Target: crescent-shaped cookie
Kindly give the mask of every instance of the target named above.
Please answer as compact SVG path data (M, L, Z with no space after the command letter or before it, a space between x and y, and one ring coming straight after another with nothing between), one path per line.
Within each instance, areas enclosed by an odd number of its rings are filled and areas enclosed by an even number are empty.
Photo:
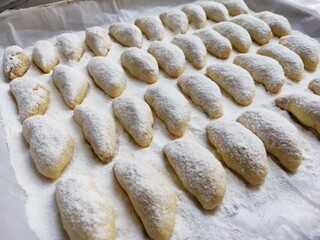
M16 100L18 106L19 114L20 121L22 122L29 117L36 115L40 115L44 114L48 106L49 100L49 92L47 88L39 81L29 78L21 77L23 78L18 78L9 83L10 89Z
M94 26L96 27L87 28L86 31L86 43L90 50L97 56L106 56L108 53L110 49L112 44L109 36L107 31L100 27Z
M114 164L113 169L117 180L121 186L127 193L134 208L141 220L149 236L153 239L161 239L165 240L169 239L174 229L176 216L176 195L172 188L163 176L153 167L145 162L134 160L127 160L121 159Z
M152 140L153 135L152 130L153 122L153 117L152 112L148 104L142 100L136 97L130 96L122 96L115 99L112 104L113 108L113 112L115 116L119 121L124 128L126 130L139 146L144 147L148 147Z
M188 24L188 18L185 13L179 10L170 10L166 12L160 14L160 18L163 24L176 34L183 34L187 32L188 30L189 25Z
M171 42L177 46L182 49L186 58L194 67L198 69L202 69L205 66L207 57L207 51L205 46L199 37L193 35L189 35L179 34L174 37Z
M172 167L175 171L184 186L190 193L196 197L203 207L203 208L208 210L213 209L218 206L223 199L226 189L226 173L220 162L215 158L211 152L199 144L192 141L184 140L177 140L167 144L163 147L163 151Z
M196 28L204 28L206 25L206 14L201 6L198 6L200 5L189 3L191 4L186 4L181 10L185 13L188 18L189 25L190 24L194 24Z
M148 104L153 108L157 115L166 125L169 132L176 136L182 136L187 126L189 120L190 112L190 108L189 104L187 100L180 92L173 88L168 86L158 85L153 85L148 87L145 93L145 99Z
M125 86L125 75L123 69L116 63L109 58L101 57L93 57L89 62L87 66L88 71L91 76L94 80L97 85L109 96L114 98L122 94Z
M141 48L143 43L141 30L136 26L134 24L121 22L122 23L115 23L110 25L109 27L109 31L112 36L113 37L121 44L126 47L134 47Z
M281 37L286 35L290 35L292 31L290 24L287 19L287 18L283 17L285 16L279 15L268 11L265 11L255 14L255 18L256 17L262 20L266 23L267 23L270 28L271 29L274 36Z
M204 75L199 73L193 74L188 74L180 76L178 80L178 85L182 90L184 94L190 97L193 102L197 105L201 106L203 110L207 113L210 118L217 118L223 115L223 111L222 98L221 94L220 89L216 84Z
M302 158L302 149L300 141L300 137L298 132L294 125L286 119L280 115L273 112L269 110L249 110L242 113L237 119L237 121L254 133L264 144L266 151L270 153L279 159L280 163L287 169L291 171L295 171L299 166L301 162Z
M61 180L56 184L55 195L56 200L64 228L68 234L71 240L114 240L116 235L115 224L115 215L113 207L105 197L101 193L100 189L95 182L87 177L79 176L74 176Z
M272 92L270 93L275 93L279 92L284 83L285 76L282 68L280 64L275 60L271 58L255 54L249 53L247 54L239 55L234 59L233 63L243 68L248 71L251 75L254 81L261 83L265 86L266 90Z
M212 21L218 22L227 21L229 18L229 14L227 9L223 4L216 2L202 1L204 2L200 2L200 7L201 5L204 11L205 11L207 19L214 20Z
M271 40L273 35L271 30L269 26L263 21L253 16L245 14L243 14L238 16L231 19L230 21L239 25L247 30L251 37L253 41L254 41L260 45L262 45L266 44Z
M211 29L207 28L203 29L201 29L194 32L193 34L201 39L207 50L209 52L213 55L219 58L223 59L227 59L231 53L232 49L232 46L229 40L223 36L219 33Z
M320 96L320 78L317 78L313 79L313 80L309 82L308 86L310 90L312 90L315 94Z
M304 66L303 62L300 57L296 53L285 47L279 44L275 43L269 43L259 48L257 51L258 54L273 58L273 59L277 60L282 67L286 76L291 79L295 81L299 81L301 80L303 76Z
M248 52L250 47L252 43L251 37L250 36L246 29L234 23L230 22L221 22L215 25L214 24L213 29L218 32L223 36L227 38L231 43L233 48L237 50L237 51L241 53L245 53Z
M156 59L146 51L135 47L131 48L129 48L124 51L121 55L121 62L124 67L136 78L141 81L151 84L156 82L158 78L159 69L158 66Z
M268 172L268 167L266 151L262 142L258 137L239 123L229 120L223 119L219 119L207 125L206 129L208 138L215 147L225 163L230 168L242 176L246 181L252 185L258 185L262 183Z
M164 37L164 28L162 23L158 16L143 16L142 17L138 17L135 21L135 25L140 28L141 31L145 34L148 39L154 41L156 40L161 41Z
M37 115L31 117L27 119L23 122L23 127L22 131L25 139L30 145L30 153L33 160L39 172L44 176L51 179L55 179L58 178L63 170L68 164L73 154L74 144L73 139L69 133L59 124L55 121L46 116Z
M93 149L96 154L102 162L108 162L112 159L115 152L116 144L116 127L113 118L109 117L107 113L102 109L94 108L90 106L79 105L74 109L73 116L75 122L79 125L83 132L85 138L89 143Z
M316 41L316 40L309 38L311 37L300 35L288 35L290 36L285 36L281 38L280 37L279 43L290 49L300 56L304 64L305 69L313 71L316 70L317 67L319 63L320 54L319 45Z
M59 62L59 58L57 49L48 41L43 40L39 40L41 41L38 41L34 44L33 51L32 55L34 63L45 73L49 73Z
M53 70L52 77L55 85L61 94L66 104L70 109L74 109L76 106L82 102L86 94L89 85L87 80L84 74L78 70L74 68L64 65L57 65Z
M30 62L29 58L26 53L21 47L15 45L7 47L4 51L3 59L3 63L4 71L6 75L10 80L14 79L18 77L22 77L28 70L30 66Z
M276 105L281 108L293 114L299 121L301 123L306 126L313 128L320 134L320 97L316 95L308 93L293 93L276 98Z
M83 43L77 35L69 33L65 33L57 37L57 45L60 52L66 60L73 60L79 62L82 56L84 51L83 48Z
M243 105L249 105L252 101L255 94L255 87L254 82L252 78L248 72L242 68L234 64L230 63L218 63L211 65L206 68L206 75L209 77L221 87L228 93L232 96L236 103Z
M175 77L173 78L180 76L183 71L185 67L185 56L182 50L177 46L171 43L163 41L154 41L156 42L151 43L148 49L148 52L155 58L158 63L159 67L165 71L170 77Z
M245 14L249 13L249 10L247 6L243 0L215 0L215 1L223 4L228 10L230 15L236 16L237 15L241 14Z

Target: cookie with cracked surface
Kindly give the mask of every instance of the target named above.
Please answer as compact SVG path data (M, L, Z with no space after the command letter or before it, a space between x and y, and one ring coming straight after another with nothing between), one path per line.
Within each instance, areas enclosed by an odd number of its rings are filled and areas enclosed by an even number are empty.
M121 186L126 192L136 212L140 218L149 236L153 239L162 239L166 240L169 239L174 229L176 216L176 195L173 189L162 175L151 165L146 162L133 159L134 160L126 160L122 159L114 163L113 170L117 180Z
M142 100L136 97L132 96L122 96L115 99L112 104L114 114L124 128L139 146L144 147L148 147L152 140L153 135L152 131L153 121L154 123L152 112L148 104Z
M104 109L92 108L91 106L79 105L74 109L73 116L74 119L81 129L85 138L91 146L96 154L102 162L106 163L110 161L113 157L115 152L116 144L116 127L113 118L109 117Z
M169 76L174 78L180 76L184 70L185 66L185 56L182 50L177 46L171 43L163 41L154 41L156 42L151 43L148 49L148 52L157 60L159 67L165 71Z
M144 50L134 47L133 48L129 48L124 51L121 55L121 62L124 67L136 78L141 81L151 84L156 82L158 78L159 68L158 69L158 64L155 58L150 54Z
M198 37L194 35L187 35L179 34L174 37L171 42L172 43L179 47L183 51L186 58L194 67L198 69L202 69L205 66L207 58L207 51L205 46L199 37Z
M30 66L30 60L28 56L24 50L20 47L15 45L7 47L4 51L3 60L3 65L4 71L7 77L11 80L12 80L18 77L22 77L28 70Z
M226 173L220 162L215 158L211 152L199 144L188 140L177 140L167 144L163 147L163 151L185 188L193 195L194 195L204 208L208 210L213 209L218 206L223 199L226 189Z
M19 113L19 117L21 122L30 117L36 115L40 115L44 114L48 106L49 102L49 92L46 86L39 81L31 78L21 77L23 78L18 78L9 83L10 89L16 100L18 107Z
M293 114L297 118L299 122L306 126L310 127L316 130L320 135L320 97L316 95L308 93L295 93L286 95L277 97L275 101L277 106L284 110L285 110Z
M239 55L234 59L233 63L243 68L249 72L255 82L261 83L265 86L266 90L272 92L270 93L275 93L279 92L284 83L285 75L284 77L284 72L280 64L274 59L256 54L249 53L247 54Z
M138 17L135 21L135 25L139 27L140 29L146 36L149 40L153 41L158 40L156 41L161 41L164 37L164 28L162 23L159 17L150 15L151 16L146 16Z
M113 98L121 95L124 89L125 85L125 75L123 69L116 63L109 58L101 57L93 57L89 62L87 66L87 70L96 83L108 96Z
M264 144L266 151L278 158L282 166L291 171L295 171L299 166L301 162L302 158L302 149L300 141L300 137L298 132L295 126L286 119L280 115L272 111L268 110L254 109L256 110L249 110L242 113L237 119L237 121L254 133Z
M112 43L107 31L100 27L95 26L97 27L86 28L86 43L90 50L97 56L106 56L111 48Z
M247 30L251 37L253 41L254 41L260 45L262 45L266 44L271 40L273 35L271 30L269 26L263 21L253 16L245 14L242 14L230 20L232 22L239 25Z
M60 215L63 225L71 240L114 240L116 235L115 224L115 215L113 207L101 192L101 188L91 179L89 177L77 176L73 176L59 181L56 185L55 192L55 196Z
M251 76L247 71L240 67L234 64L230 63L219 63L208 66L206 69L206 75L209 77L221 87L228 93L232 96L236 103L246 106L251 103L255 94L255 85L253 80Z
M240 123L224 119L219 119L207 125L206 130L209 141L213 144L227 166L242 176L246 181L252 185L260 185L263 181L268 172L268 165L266 151L261 140L249 130L240 124Z
M55 121L46 116L38 115L29 118L24 121L22 131L25 139L30 145L30 153L33 160L39 172L44 176L51 179L55 179L59 177L61 173L65 168L67 166L73 155L74 144L73 139L69 133L59 124Z
M184 94L190 97L193 102L197 105L201 106L203 110L207 113L209 117L213 118L217 118L223 115L223 109L222 98L221 94L220 89L215 83L205 76L199 73L193 74L186 74L179 77L178 82L179 87L181 88Z
M32 55L34 63L45 73L49 73L59 62L58 50L48 41L43 40L39 40L41 41L38 41L34 44L33 51Z
M109 31L112 36L113 37L121 44L126 47L134 47L141 48L143 43L141 30L135 25L130 23L126 23L122 22L123 23L115 23L110 25L109 27Z
M190 115L190 108L189 104L187 100L180 92L173 88L168 86L162 85L153 85L148 87L145 93L145 99L148 104L153 108L157 115L166 125L169 132L176 136L182 136L188 124L189 119Z

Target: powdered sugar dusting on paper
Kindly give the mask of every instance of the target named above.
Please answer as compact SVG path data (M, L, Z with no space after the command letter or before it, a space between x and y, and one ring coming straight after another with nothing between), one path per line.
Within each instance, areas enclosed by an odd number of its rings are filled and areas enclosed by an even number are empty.
M253 108L265 108L276 112L294 124L300 134L304 156L301 165L295 174L289 174L280 167L274 157L268 155L269 171L262 186L255 188L247 186L244 181L226 167L227 183L226 194L223 201L215 211L205 211L184 188L174 172L163 157L162 147L175 138L167 130L164 123L154 115L153 140L149 148L139 148L117 121L118 153L111 163L105 165L100 162L84 139L81 129L76 125L72 117L73 111L67 108L52 81L51 74L42 74L33 65L27 73L27 77L37 77L50 91L50 103L46 114L53 119L66 127L75 140L75 146L73 158L59 179L65 179L70 176L86 174L100 185L105 195L113 206L116 214L116 239L148 239L147 235L126 194L119 185L112 172L112 165L120 158L131 158L142 159L154 165L174 188L177 195L177 210L176 223L172 239L264 239L268 237L274 239L284 238L303 239L312 239L319 235L320 213L320 179L319 175L320 167L318 159L320 155L319 141L313 133L294 121L287 112L281 110L274 105L274 98L279 95L267 93L262 85L256 84L256 95L251 105L245 108L235 104L230 95L222 91L225 112L224 117L234 120L245 110ZM17 179L28 196L26 210L30 226L40 239L50 239L55 240L68 239L67 233L63 230L54 195L56 181L48 181L38 173L29 154L29 147L21 135L21 124L18 119L16 103L10 96L8 83L0 80L1 105L10 157ZM211 121L203 111L188 99L192 108L187 130L184 134L184 138L200 143L220 159L214 148L209 144L206 136L205 127ZM89 77L86 66L93 55L87 48L79 63L69 63L88 77L90 87L84 102L92 106L104 107L110 116L112 116L112 100L99 89ZM311 92L307 87L308 82L320 74L319 69L312 73L304 71L304 77L298 84L287 79L279 93ZM142 99L148 84L138 81L127 74L126 94L133 94ZM114 42L108 55L120 65L120 56L125 48ZM168 85L179 90L175 80L159 71L159 83ZM206 66L219 62L232 62L237 53L233 51L228 59L223 61L209 55ZM168 11L169 7L153 9L145 14L157 14ZM206 70L197 71L187 62L184 73L204 72ZM165 41L170 42L174 34L165 27ZM255 52L259 46L253 44L249 52ZM143 48L147 49L150 43L145 38ZM84 37L84 31L72 34ZM213 22L208 20L207 27L212 28ZM33 47L28 47L25 51L30 54ZM53 45L57 38L49 39ZM140 10L132 19L142 14ZM190 35L196 29L190 28Z

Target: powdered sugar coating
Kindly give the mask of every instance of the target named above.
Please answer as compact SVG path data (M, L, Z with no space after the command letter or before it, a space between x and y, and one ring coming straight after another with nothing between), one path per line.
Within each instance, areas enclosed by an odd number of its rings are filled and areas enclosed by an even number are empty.
M231 43L233 47L234 48L239 52L244 53L248 52L249 49L252 43L251 37L250 36L246 29L234 23L230 22L221 22L215 25L214 24L213 29L218 32L223 36L227 38Z
M96 27L87 28L86 31L86 43L90 50L97 56L106 56L108 53L110 49L112 44L109 36L107 31L100 27L94 26Z
M215 1L223 4L228 10L230 15L236 16L237 15L241 14L245 14L249 13L249 10L247 6L243 0L213 0Z
M189 3L191 4L186 4L181 10L185 13L188 18L188 22L191 24L194 24L196 28L204 28L206 25L206 14L201 6L198 6L200 5Z
M67 165L72 157L74 145L73 140L69 133L59 124L55 121L46 116L37 115L31 117L27 119L23 122L23 134L26 140L30 145L30 152L31 156L34 161L37 168L40 173L46 177L52 179L58 178L62 171Z
M250 35L252 39L253 40L260 45L262 45L266 44L271 40L273 35L271 30L267 24L263 21L253 16L245 14L242 14L238 16L230 20L230 21L239 25L246 29Z
M187 35L179 34L174 37L171 42L172 43L176 45L180 48L182 49L187 60L196 68L200 69L204 67L206 63L207 55L207 51L205 46L199 37L192 35Z
M220 162L205 148L199 144L189 140L175 140L177 141L170 142L163 147L163 151L171 165L186 189L199 200L204 209L212 209L218 206L218 205L223 199L226 188L226 173Z
M262 141L249 130L247 129L239 123L229 120L223 119L219 119L207 125L206 129L208 138L215 147L222 157L224 162L232 169L243 177L248 182L252 185L258 185L262 183L268 171L267 155Z
M276 98L276 105L281 108L291 113L304 125L313 128L320 134L320 97L316 95L308 93L292 93L294 94L284 95Z
M86 94L88 86L88 82L84 74L78 70L74 68L64 65L59 65L54 68L52 76L54 83L61 94L66 104L70 109L74 109L76 106L82 102Z
M279 44L275 43L269 43L259 48L257 51L258 54L270 57L278 61L279 63L282 67L286 76L291 79L296 81L300 81L301 80L303 76L304 66L302 61L300 57L296 53L285 47Z
M122 159L115 163L113 169L116 177L121 186L127 193L135 210L139 216L149 236L153 239L169 239L174 229L176 216L176 195L172 188L163 176L153 167L145 162L136 160L126 160Z
M122 94L125 86L125 75L123 69L116 63L109 58L101 57L93 57L89 62L87 66L88 71L90 75L91 75L95 82L108 96L113 97L117 97Z
M90 144L94 151L102 162L108 162L112 159L115 152L116 142L116 127L113 118L109 117L105 109L94 108L82 104L78 106L74 109L73 116L75 122L79 125L83 132L85 138Z
M48 41L42 40L40 40L35 43L33 47L33 51L32 56L33 54L33 60L38 67L45 73L47 73L51 71L59 62L59 58L57 49Z
M95 182L87 177L79 176L77 175L60 181L56 184L55 195L60 214L63 224L64 229L66 230L71 240L111 240L115 239L115 215L113 207L99 191L100 191L99 187L95 183Z
M139 146L144 147L148 147L151 142L153 137L152 128L154 122L152 112L148 104L142 100L136 97L132 96L122 96L115 99L112 104L114 114L121 124L131 136Z
M202 1L204 2L200 2L200 4L205 12L207 18L212 20L216 22L227 21L229 18L229 14L227 9L223 4L216 2Z
M320 95L320 79L318 78L317 78L313 79L313 80L309 82L308 86L310 90L312 90L315 94Z
M134 47L125 50L121 55L121 62L124 67L137 79L150 84L155 83L157 80L159 71L157 62L154 57L144 50Z
M211 65L206 68L206 75L214 81L234 98L235 102L242 105L249 105L252 101L255 94L255 87L254 82L252 78L248 72L242 68L234 64L230 63L218 63Z
M237 121L254 133L263 142L267 152L272 154L277 157L282 165L287 169L291 171L295 171L299 166L301 162L302 158L302 149L300 141L300 137L296 127L285 118L278 114L272 111L264 109L254 109L242 113L237 119Z
M233 63L243 68L248 71L251 75L254 81L261 83L265 86L266 90L272 93L276 93L280 90L284 83L285 76L282 68L280 64L275 60L271 58L251 53L239 55L234 59Z
M136 26L134 24L122 22L120 23L115 23L110 25L109 27L109 31L112 36L121 44L124 46L129 47L136 47L141 48L143 43L141 30Z
M221 92L219 87L213 82L210 79L199 73L195 73L193 74L183 75L178 78L178 84L182 90L184 94L190 97L195 104L201 106L206 113L207 113L209 117L213 118L217 118L223 115L223 109Z
M163 41L156 41L152 43L151 43L148 49L148 52L157 60L159 67L163 69L170 77L176 77L180 76L183 71L185 67L185 56L183 51L177 46L171 43Z
M160 14L160 18L163 24L173 31L176 34L183 34L187 32L189 27L188 24L188 18L185 13L179 10L177 10L173 9L175 10L170 10L166 12Z
M201 29L194 32L193 34L201 39L203 43L208 51L209 52L215 56L222 59L227 59L231 53L232 49L232 46L229 40L223 36L219 33L211 29L207 28L203 29Z
M284 16L280 15L268 11L265 11L255 14L255 18L256 17L262 20L266 23L268 24L272 31L273 35L278 36L276 37L281 37L286 35L290 35L292 31L290 24L286 18Z
M39 81L35 80L36 79L21 77L23 78L18 78L9 83L10 89L16 100L18 106L19 114L20 121L22 122L29 117L35 115L39 115L44 114L48 106L49 98L49 92L47 88Z
M182 136L187 126L189 120L190 112L190 107L188 102L186 98L178 91L171 87L157 84L152 86L148 87L144 95L147 103L153 108L157 115L166 125L169 132L176 136Z
M153 41L156 40L161 41L164 37L164 28L160 19L158 18L160 17L149 15L151 16L146 16L138 17L135 21L135 25L140 28L141 31L146 35L148 39Z
M14 79L18 77L22 77L28 70L30 66L30 61L26 53L21 47L15 45L7 47L4 51L3 59L3 63L4 71L6 75L10 80Z
M57 45L60 52L67 60L73 60L79 62L83 54L83 43L77 35L69 33L65 33L57 37Z
M300 56L304 64L305 69L313 71L316 69L320 60L320 56L319 43L315 40L305 35L288 35L290 36L285 36L281 38L280 37L279 43L290 49Z

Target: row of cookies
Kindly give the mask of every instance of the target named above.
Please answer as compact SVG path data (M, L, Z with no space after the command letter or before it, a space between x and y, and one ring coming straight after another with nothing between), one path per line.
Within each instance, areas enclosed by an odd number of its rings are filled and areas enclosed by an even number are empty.
M243 1L238 0L219 1L226 5L225 6L220 3L214 2L204 2L199 5L195 4L188 4L180 10L173 10L160 14L160 18L153 16L146 16L137 18L135 23L138 27L129 23L120 23L112 24L109 28L110 34L119 42L124 46L135 47L142 47L142 32L151 40L162 40L164 35L163 26L160 20L167 26L176 33L185 33L188 28L188 22L193 23L197 16L202 15L206 18L206 16L218 22L227 20L228 18L217 20L209 16L217 16L221 15L220 10L224 8L223 12L227 12L227 8L234 16L243 13L248 13L248 9ZM23 76L30 66L30 61L26 53L19 46L12 46L5 50L4 59L4 67L6 75L11 79ZM43 72L48 73L59 61L57 50L53 46L50 42L41 40L34 45L33 54L33 61ZM104 29L97 27L93 27L86 30L86 42L89 48L98 56L106 56L111 46L111 40L107 33ZM81 41L77 36L69 34L63 34L57 38L57 45L62 55L67 59L79 61L83 53L83 49ZM277 26L283 32L291 33L291 28L288 22L283 26L281 16L268 12L264 12L262 19L266 21L270 26ZM228 35L237 35L242 36L244 32L237 34L242 31L233 25L226 26L217 26L217 31L221 31ZM251 33L251 28L256 29L252 31L252 37L260 33L257 27L247 26L236 21L238 24L242 25ZM176 28L185 30L177 32ZM204 36L209 34L201 33L200 35ZM246 18L251 16L242 16ZM224 28L230 28L229 30ZM200 5L204 8L203 10ZM226 58L227 56L221 57Z

